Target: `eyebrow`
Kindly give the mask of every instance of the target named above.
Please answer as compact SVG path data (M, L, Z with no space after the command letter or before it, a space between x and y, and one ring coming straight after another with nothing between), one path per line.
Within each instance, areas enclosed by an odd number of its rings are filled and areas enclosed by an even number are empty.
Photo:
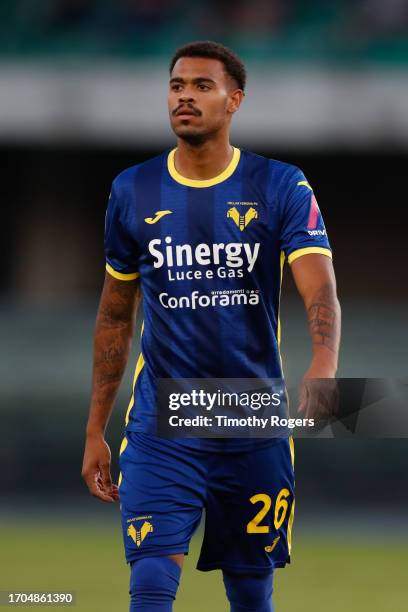
M198 84L203 82L207 82L215 84L214 80L208 77L196 77L192 79L192 83L194 84ZM187 81L181 77L172 77L170 80L170 84L175 83L184 83Z

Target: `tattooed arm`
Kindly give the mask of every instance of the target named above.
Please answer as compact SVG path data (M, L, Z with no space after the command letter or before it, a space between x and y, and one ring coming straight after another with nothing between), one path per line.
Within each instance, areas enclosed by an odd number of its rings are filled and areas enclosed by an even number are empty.
M341 312L336 293L336 282L331 258L321 254L309 254L295 260L292 264L292 271L297 288L303 299L307 313L309 327L312 343L312 360L300 387L299 404L298 411L306 418L313 418L317 426L324 424L330 417L335 416L338 410L338 393L336 381L334 379L337 369L340 338Z
M319 254L309 254L295 260L291 266L294 279L298 290L304 302L307 313L310 335L311 335L313 356L309 369L306 374L306 378L329 378L334 377L337 369L340 338L341 312L336 293L336 282L332 262L329 257Z
M117 487L112 484L110 473L110 450L104 438L105 430L111 414L114 402L129 356L137 308L140 298L139 280L125 281L118 280L106 273L105 280L97 315L94 342L93 372L91 402L86 432L86 442L82 473L91 493L104 501L111 502L118 498Z

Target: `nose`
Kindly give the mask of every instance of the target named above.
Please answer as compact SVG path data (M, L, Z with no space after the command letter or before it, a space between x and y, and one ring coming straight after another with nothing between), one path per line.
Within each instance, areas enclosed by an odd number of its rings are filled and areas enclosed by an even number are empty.
M188 102L192 103L194 101L194 97L192 94L191 90L189 90L185 89L184 91L180 93L179 98L179 102L182 103L188 103Z

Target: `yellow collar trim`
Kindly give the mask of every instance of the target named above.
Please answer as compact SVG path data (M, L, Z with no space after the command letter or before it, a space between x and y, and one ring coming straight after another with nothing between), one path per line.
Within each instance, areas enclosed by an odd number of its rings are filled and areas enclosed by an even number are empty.
M176 148L173 149L168 155L167 164L169 173L174 180L186 186L200 188L211 187L228 179L234 172L238 165L240 158L240 149L233 147L233 155L231 161L222 173L215 177L208 179L190 179L185 177L180 174L175 167L174 159Z

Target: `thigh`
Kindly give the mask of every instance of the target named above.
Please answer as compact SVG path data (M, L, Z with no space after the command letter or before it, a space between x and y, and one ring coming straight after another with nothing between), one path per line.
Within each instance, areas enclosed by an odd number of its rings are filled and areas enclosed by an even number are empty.
M211 471L206 508L206 518L204 538L200 557L197 567L202 570L218 569L246 573L269 572L277 567L282 567L290 561L291 534L294 508L294 486L293 449L291 441L284 439L271 446L242 454L220 456Z
M126 561L130 562L143 557L183 554L187 554L190 540L200 521L204 502L205 486L205 467L197 454L179 446L176 442L163 440L134 432L125 432L120 455L120 479L119 492Z

